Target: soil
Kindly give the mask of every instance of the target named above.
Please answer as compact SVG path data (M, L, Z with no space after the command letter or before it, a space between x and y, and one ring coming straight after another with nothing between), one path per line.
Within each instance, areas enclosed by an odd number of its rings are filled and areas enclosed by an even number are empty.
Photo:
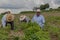
M51 32L50 34L51 40L58 40L58 35Z

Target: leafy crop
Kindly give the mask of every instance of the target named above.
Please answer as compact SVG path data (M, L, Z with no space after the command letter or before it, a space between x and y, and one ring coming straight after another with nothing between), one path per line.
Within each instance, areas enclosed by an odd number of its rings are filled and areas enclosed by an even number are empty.
M14 21L15 21L14 23L15 25L14 26L15 26L15 30L13 31L10 30L10 26L9 25L6 28L0 28L0 40L51 40L51 36L56 36L56 38L58 38L58 40L60 40L60 16L59 15L56 15L59 14L59 12L58 13L57 12L55 13L55 11L54 12L45 12L46 14L44 14L46 20L46 23L43 30L40 28L40 26L37 24L36 23L31 23L30 21L29 23L25 23L23 22L23 23L20 23L19 19L18 19L21 14L17 14L15 15L16 16ZM30 13L29 14L28 13L24 15L27 15L32 18L33 14L31 15ZM3 15L0 15L0 24L1 24L1 19ZM19 33L24 32L22 34L25 34L23 36L20 36L21 34ZM13 32L11 33L11 32ZM56 13L57 13L57 14ZM12 35L11 35L12 34ZM57 35L57 36L56 35Z
M28 23L27 26L30 26L28 28L24 29L25 37L25 39L23 40L44 40L42 39L46 40L50 40L49 33L50 32L44 32L40 27L40 26L35 23Z

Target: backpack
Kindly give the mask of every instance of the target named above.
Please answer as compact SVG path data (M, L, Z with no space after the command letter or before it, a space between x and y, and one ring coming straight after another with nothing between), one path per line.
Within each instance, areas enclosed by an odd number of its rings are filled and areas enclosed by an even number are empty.
M6 18L6 22L7 21L9 22L14 21L14 15L12 14L7 14Z

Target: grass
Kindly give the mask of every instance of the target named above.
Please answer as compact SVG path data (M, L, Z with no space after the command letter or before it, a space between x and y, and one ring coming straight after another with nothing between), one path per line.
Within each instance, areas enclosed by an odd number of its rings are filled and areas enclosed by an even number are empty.
M42 12L42 16L43 14L46 20L45 26L43 31L39 26L40 25L38 25L35 23L31 23L31 22L27 24L28 23L20 23L19 18L19 16L23 14L29 16L31 19L35 13L33 12L25 12L27 13L24 12L20 14L15 14L15 21L14 19L15 23L14 21L15 26L15 30L13 31L10 30L10 26L9 25L5 28L0 28L0 40L60 40L60 12L58 10L57 12L55 11L51 12ZM3 15L0 15L0 25L1 23L1 19Z

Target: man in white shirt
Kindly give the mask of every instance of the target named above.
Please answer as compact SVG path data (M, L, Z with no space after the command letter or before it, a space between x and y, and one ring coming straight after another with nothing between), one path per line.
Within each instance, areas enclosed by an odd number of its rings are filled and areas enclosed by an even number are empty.
M6 25L6 15L8 14L5 14L2 18L2 25L4 29Z
M45 19L43 15L41 15L41 13L40 9L37 9L37 11L33 18L32 17L32 22L36 22L39 26L40 24L41 29L42 28L44 27Z
M30 20L30 18L25 15L21 15L20 18L20 22L24 22L28 23Z
M7 24L10 24L11 26L11 30L14 30L14 15L12 15L10 11L7 11L3 17L2 18L2 25L4 29L6 25L7 27Z

